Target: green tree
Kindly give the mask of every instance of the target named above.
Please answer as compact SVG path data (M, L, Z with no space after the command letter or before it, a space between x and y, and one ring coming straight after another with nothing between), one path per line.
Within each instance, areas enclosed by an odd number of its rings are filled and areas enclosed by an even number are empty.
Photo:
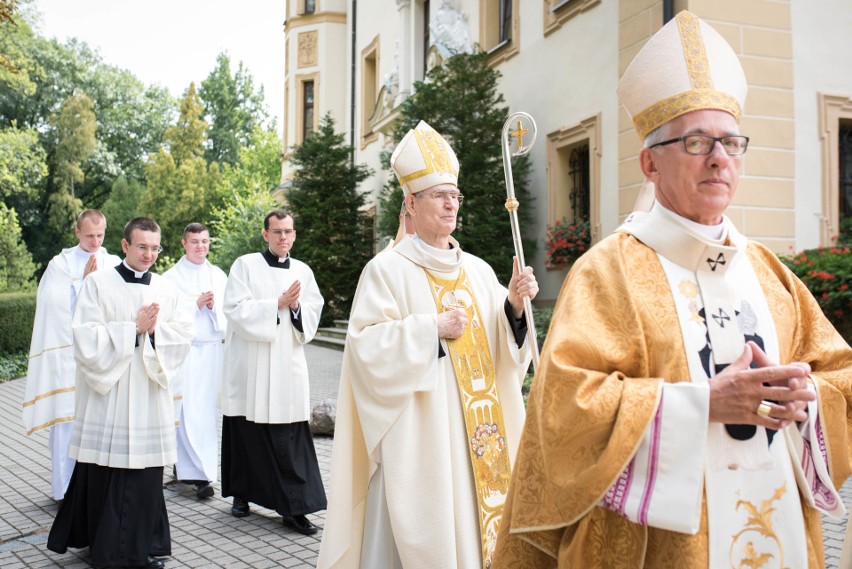
M56 252L56 245L68 238L67 231L57 234L43 223L44 212L54 211L53 219L65 217L58 214L59 203L68 200L49 199L59 188L59 178L56 174L56 157L59 138L50 118L57 115L63 103L79 89L91 98L97 121L97 142L94 153L81 165L86 180L74 183L74 194L88 207L101 207L108 197L115 179L121 177L144 181L146 158L161 145L165 129L177 116L174 99L161 87L146 87L129 72L105 64L97 53L82 42L70 40L64 44L38 36L30 26L39 18L26 2L13 23L0 22L0 53L5 55L14 63L14 71L0 67L0 128L32 129L39 133L39 145L48 158L49 174L35 204L27 208L16 208L23 237L37 264L44 266ZM40 214L34 219L31 210Z
M328 114L321 120L319 130L309 135L302 144L295 147L291 161L296 168L292 189L286 193L286 200L294 215L298 238L295 245L298 258L306 262L313 270L326 303L323 313L324 321L348 316L360 272L371 254L371 243L364 214L361 210L366 197L358 191L358 185L371 175L371 170L363 165L356 165L351 162L352 147L344 143L344 135L336 133L332 116Z
M458 157L460 165L459 187L465 197L464 205L459 209L456 237L464 250L480 257L492 267L501 281L507 283L511 275L514 247L505 206L505 189L500 136L508 112L503 95L497 91L500 73L487 65L487 53L457 54L428 72L426 82L415 82L415 93L402 103L399 122L395 126L394 139L398 141L422 119L446 138ZM379 232L390 237L396 233L402 192L392 171L382 193ZM532 219L531 212L532 199L525 182L529 167L529 160L525 156L512 162L516 195L522 205L518 212L521 228L528 227ZM535 240L524 239L525 257L532 258L535 248Z
M208 164L202 156L207 124L201 119L202 107L192 83L180 103L181 112L176 124L166 130L165 137L169 150L162 148L150 158L146 170L147 187L139 205L141 213L154 218L161 225L164 256L179 258L182 253L180 241L184 227L190 222L207 220L212 212L210 198L220 195L218 187L221 183L222 173L217 163Z
M33 290L36 286L35 276L36 267L29 252L21 239L21 234L15 210L7 208L5 204L0 201L0 292L15 292Z
M166 129L164 138L169 147L169 151L174 159L175 163L179 165L183 162L202 155L205 142L208 125L203 119L203 107L193 82L184 94L180 102L180 115L175 125Z
M82 182L85 177L81 166L84 161L91 157L95 150L97 142L95 134L97 124L93 108L92 100L84 93L77 91L65 101L59 111L53 118L53 125L56 131L57 143L55 153L55 173L60 191L68 191L73 199L75 196L75 183Z
M241 61L233 76L230 69L230 59L224 52L217 57L216 67L201 84L199 95L204 104L204 115L210 125L205 155L209 162L215 161L221 164L235 164L238 159L239 148L248 145L254 129L264 124L268 118L264 106L263 87L255 92L253 78Z
M140 202L140 213L154 218L161 226L164 255L179 258L182 253L180 241L184 227L192 221L203 221L209 218L210 212L207 202L207 193L218 194L217 188L221 179L221 172L217 164L208 165L201 156L195 156L180 163L176 162L171 154L162 149L150 161L147 170L147 183L146 190Z
M114 183L108 198L103 205L101 209L107 221L107 225L104 242L104 246L111 252L115 254L120 254L123 235L123 229L126 222L133 218L141 215L139 205L146 188L139 181L134 179L118 178Z
M19 214L19 223L23 219L34 225L41 216L41 203L47 172L46 154L38 141L38 133L31 129L18 129L14 124L11 128L0 129L0 200L8 206L15 209Z
M255 127L248 145L239 150L237 163L233 166L226 166L221 186L223 201L214 211L211 226L213 244L210 256L212 262L227 270L236 258L246 253L262 251L265 246L261 233L263 217L272 209L280 206L271 193L278 185L281 175L280 156L283 150L281 142L276 133Z

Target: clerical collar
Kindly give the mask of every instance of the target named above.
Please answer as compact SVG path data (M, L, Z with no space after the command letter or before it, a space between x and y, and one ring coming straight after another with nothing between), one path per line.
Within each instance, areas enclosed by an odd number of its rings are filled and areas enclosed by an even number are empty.
M262 252L262 254L268 265L275 268L289 269L290 265L290 259L289 252L286 258L280 258L268 249Z
M126 283L150 285L151 275L149 271L142 272L136 271L127 265L126 260L123 260L121 264L117 265L115 268Z
M684 224L687 228L708 240L720 243L724 241L727 236L725 220L723 216L721 223L714 225L706 225L695 222L684 217L672 211L661 204L656 200L652 208L659 208L659 212L665 216Z

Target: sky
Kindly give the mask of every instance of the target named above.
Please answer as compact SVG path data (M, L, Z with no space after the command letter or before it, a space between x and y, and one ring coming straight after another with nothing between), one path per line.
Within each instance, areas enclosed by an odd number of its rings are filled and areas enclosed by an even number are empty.
M147 85L160 84L178 98L194 80L197 86L214 69L217 55L224 51L230 56L232 74L240 60L249 69L257 88L263 84L267 113L276 118L279 134L282 128L284 76L284 40L285 0L153 0L34 0L35 7L42 16L37 28L42 35L62 41L74 36L97 50L106 63L128 70Z

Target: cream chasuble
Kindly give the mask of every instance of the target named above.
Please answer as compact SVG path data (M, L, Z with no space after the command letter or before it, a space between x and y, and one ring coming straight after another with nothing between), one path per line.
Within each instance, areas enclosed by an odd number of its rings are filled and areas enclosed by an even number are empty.
M28 434L59 423L74 420L75 365L71 323L74 310L82 286L85 266L92 254L77 246L65 249L51 260L39 283L32 341L30 347L27 378L23 407L23 421ZM119 257L110 254L102 246L95 254L99 271L111 270L122 261Z
M530 359L528 347L518 348L503 309L507 292L484 261L462 252L453 239L454 249L445 252L425 246L414 237L378 254L364 267L350 317L339 395L328 514L318 564L318 568L367 568L377 532L382 531L405 569L469 569L483 566L483 539L495 524L492 517L480 518L479 493L485 504L501 502L501 456L513 457L525 414L519 388ZM475 298L477 318L469 320L468 330L477 325L494 369L493 391L475 369L485 369L487 357L466 357L472 385L488 394L478 403L461 400L459 379L453 365L454 354L467 354L442 341L446 356L438 358L437 303L430 289L430 276L439 288L443 282L468 292L457 292L455 301L464 301L469 310ZM496 416L489 397L500 402L506 429L489 424L490 434L485 432L485 422ZM468 435L464 417L467 403L475 410L471 416L480 424L479 437ZM478 469L486 483L478 488L474 480L473 455L485 468ZM395 567L392 553L384 566ZM487 529L483 537L480 523L484 521ZM367 496L379 495L379 500L369 501Z
M526 569L556 567L593 569L693 567L727 567L769 560L763 567L824 567L819 509L836 515L840 511L833 492L852 471L848 450L852 427L846 415L852 396L852 351L830 325L804 285L766 247L744 240L729 224L726 246L699 236L668 235L658 247L696 240L703 243L701 256L668 259L633 236L619 231L605 238L574 264L559 297L527 408L527 418L515 463L495 556L494 568ZM708 425L707 378L713 376L725 350L715 351L715 332L706 327L736 325L740 341L755 340L779 363L809 362L818 403L809 406L810 418L800 431L793 426L775 434L771 446L763 428L734 448L724 425ZM715 264L734 284L723 304L715 304L699 270L712 272ZM651 226L660 236L670 220L653 217Z

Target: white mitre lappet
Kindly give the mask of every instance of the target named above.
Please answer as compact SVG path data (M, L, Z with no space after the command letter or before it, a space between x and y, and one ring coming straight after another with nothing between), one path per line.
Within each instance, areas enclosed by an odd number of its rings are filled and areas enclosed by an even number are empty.
M453 150L442 136L423 120L416 127L407 132L392 154L390 163L406 196L415 194L441 184L458 185L459 162ZM404 221L401 225L394 243L395 245L405 234Z
M677 117L696 110L720 110L730 113L739 124L747 92L746 78L739 60L732 48L718 32L690 12L682 11L664 26L644 45L623 74L617 89L618 97L631 117L639 137L643 139L652 131ZM637 202L636 210L649 210L653 200L653 184L647 181Z

